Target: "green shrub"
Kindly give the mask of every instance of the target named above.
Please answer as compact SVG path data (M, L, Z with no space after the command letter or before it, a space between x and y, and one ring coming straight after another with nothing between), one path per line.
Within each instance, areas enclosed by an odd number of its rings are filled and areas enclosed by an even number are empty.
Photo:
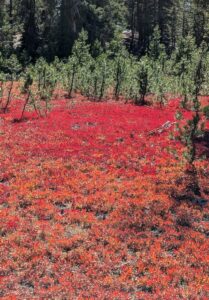
M206 105L203 109L203 112L206 118L209 119L209 104L207 107Z

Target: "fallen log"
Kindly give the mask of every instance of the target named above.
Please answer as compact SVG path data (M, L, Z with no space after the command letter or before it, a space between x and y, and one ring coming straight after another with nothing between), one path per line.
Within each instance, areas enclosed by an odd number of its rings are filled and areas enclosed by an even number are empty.
M175 122L168 121L161 126L147 133L148 136L156 134L160 134L165 131L169 129L175 124L177 123Z

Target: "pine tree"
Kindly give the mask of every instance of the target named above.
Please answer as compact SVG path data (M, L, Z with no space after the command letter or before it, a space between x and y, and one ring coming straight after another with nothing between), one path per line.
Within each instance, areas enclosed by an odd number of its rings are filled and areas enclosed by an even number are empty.
M22 37L22 50L24 49L31 58L33 58L37 57L37 50L39 42L38 30L36 16L36 12L37 8L36 3L37 5L36 0L22 0L19 5L19 8L21 16L21 20L23 28Z
M62 57L67 57L70 53L72 49L73 44L77 36L78 30L77 28L80 15L79 11L80 1L81 0L61 0L60 4L59 31L58 29L59 39L59 55Z

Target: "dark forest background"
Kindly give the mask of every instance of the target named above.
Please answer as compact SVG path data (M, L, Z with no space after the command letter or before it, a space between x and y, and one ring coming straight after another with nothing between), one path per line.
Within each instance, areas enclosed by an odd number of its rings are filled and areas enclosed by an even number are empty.
M95 41L99 41L104 48L115 37L117 33L122 33L128 47L131 52L139 56L144 54L148 46L155 27L158 26L160 33L160 38L165 47L168 54L172 52L179 40L188 35L194 36L197 46L201 45L202 41L209 43L209 0L0 0L0 52L7 57L14 54L23 59L35 59L42 56L49 61L53 60L56 55L61 58L68 57L71 53L74 42L82 28L88 32L88 37L90 45L95 44Z

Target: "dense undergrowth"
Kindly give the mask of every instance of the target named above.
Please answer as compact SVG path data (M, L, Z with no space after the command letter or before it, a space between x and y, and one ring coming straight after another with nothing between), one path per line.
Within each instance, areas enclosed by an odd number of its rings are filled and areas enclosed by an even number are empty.
M179 105L178 100L174 100L163 108L143 106L125 105L119 102L93 103L78 97L73 101L65 100L53 101L53 110L44 118L38 118L35 112L27 112L23 122L13 122L21 114L22 102L15 101L7 113L0 116L1 127L0 136L0 258L1 262L0 277L0 299L147 299L184 299L205 300L209 298L208 240L209 228L209 213L208 206L209 194L208 177L209 173L207 157L208 153L207 140L197 140L198 159L194 162L202 197L191 196L187 190L190 179L189 173L185 173L186 164L181 143L168 138L175 126L162 127L162 125L175 122L174 116ZM190 113L181 110L186 118L190 118Z

